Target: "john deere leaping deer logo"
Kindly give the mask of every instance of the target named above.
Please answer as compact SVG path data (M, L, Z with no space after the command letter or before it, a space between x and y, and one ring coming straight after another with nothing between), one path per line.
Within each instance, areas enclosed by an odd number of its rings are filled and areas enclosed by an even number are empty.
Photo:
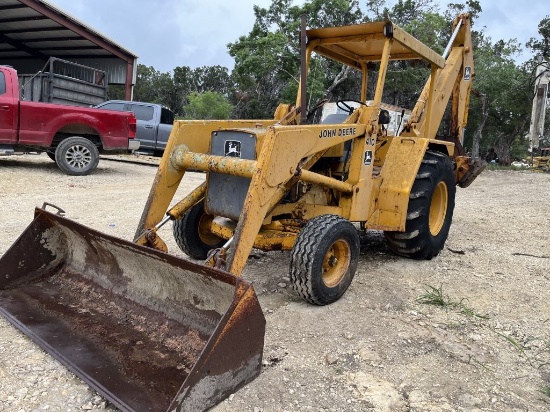
M237 141L228 140L226 141L225 142L225 148L224 152L226 157L234 157L241 158L241 142Z

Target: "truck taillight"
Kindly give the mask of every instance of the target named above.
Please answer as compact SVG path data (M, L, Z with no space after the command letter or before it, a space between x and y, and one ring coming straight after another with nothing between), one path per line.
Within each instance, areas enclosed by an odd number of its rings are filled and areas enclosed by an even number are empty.
M136 120L135 116L131 116L128 118L128 122L129 138L134 138L136 135L136 129L137 131L136 124Z

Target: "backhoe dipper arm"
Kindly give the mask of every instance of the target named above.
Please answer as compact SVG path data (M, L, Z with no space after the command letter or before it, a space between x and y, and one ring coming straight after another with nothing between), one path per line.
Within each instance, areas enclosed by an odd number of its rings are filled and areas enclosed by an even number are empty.
M463 45L462 52L462 61L461 75L456 80L452 95L451 130L451 136L455 138L463 145L464 143L464 134L467 122L471 88L473 79L475 75L474 68L472 45L469 16L462 20L464 28L461 28L455 41Z
M436 71L432 70L432 74L426 83L422 92L412 112L409 122L404 128L403 136L420 136L434 139L437 133L437 127L440 123L451 95L453 96L452 105L452 135L462 144L463 134L467 119L471 82L474 76L474 68L469 14L462 14L455 19L453 34L445 52L446 56L445 67ZM435 80L432 91L430 91L433 78ZM427 113L428 106L431 110L431 115ZM427 119L430 119L430 125L427 124Z

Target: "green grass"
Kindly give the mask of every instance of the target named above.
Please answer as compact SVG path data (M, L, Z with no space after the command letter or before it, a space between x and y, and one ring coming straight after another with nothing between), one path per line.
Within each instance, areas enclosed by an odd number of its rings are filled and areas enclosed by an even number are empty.
M503 338L515 349L520 353L520 356L524 357L530 365L538 369L547 368L550 366L550 339L542 338L536 338L527 339L523 341L519 341L508 335L497 331L491 328L494 333Z
M417 298L416 300L418 303L430 305L439 306L447 308L452 304L448 296L444 295L442 287L438 288L431 285L425 285L425 293Z
M540 369L545 368L550 369L550 338L546 337L536 337L523 340L519 340L505 333L501 333L490 326L486 324L479 324L483 328L487 328L502 338L512 346L519 354L523 358L533 367ZM467 299L454 300L445 293L442 286L438 287L430 285L425 285L425 292L417 298L416 302L423 304L436 306L450 310L455 310L466 316L484 319L490 319L485 315L481 315L467 305ZM550 403L550 385L547 385L537 390L548 398L543 400ZM478 364L483 368L488 369L485 365L473 358L469 361ZM549 323L550 319L546 319L543 323Z
M438 288L431 285L425 285L425 293L419 296L416 300L418 303L437 306L447 309L457 310L464 315L470 317L475 317L483 319L488 319L488 316L479 314L472 308L466 305L467 299L464 298L459 301L455 301L443 292L443 287L441 286Z
M499 332L495 330L493 330L495 333L503 338L522 354L525 353L525 346L517 341L515 339L508 335Z

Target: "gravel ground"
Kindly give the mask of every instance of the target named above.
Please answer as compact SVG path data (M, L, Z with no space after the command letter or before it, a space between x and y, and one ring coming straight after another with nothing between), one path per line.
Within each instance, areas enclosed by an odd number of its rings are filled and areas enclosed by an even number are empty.
M300 301L288 285L288 252L254 252L243 276L254 285L267 320L263 371L257 379L212 410L216 412L243 411L544 411L550 410L550 260L550 174L504 171L486 171L467 189L458 189L453 225L444 251L431 261L412 261L390 254L379 232L362 233L362 251L357 274L351 287L341 300L327 307L315 307ZM131 240L156 171L154 167L101 160L96 173L86 177L64 176L47 156L0 157L0 255L4 253L31 221L34 208L47 201L64 208L69 218L105 233ZM0 411L40 411L117 410L4 320L0 319ZM177 197L201 183L203 174L187 174ZM440 292L445 306L428 305L418 300L428 292ZM170 227L160 230L172 253L182 256L172 240Z

